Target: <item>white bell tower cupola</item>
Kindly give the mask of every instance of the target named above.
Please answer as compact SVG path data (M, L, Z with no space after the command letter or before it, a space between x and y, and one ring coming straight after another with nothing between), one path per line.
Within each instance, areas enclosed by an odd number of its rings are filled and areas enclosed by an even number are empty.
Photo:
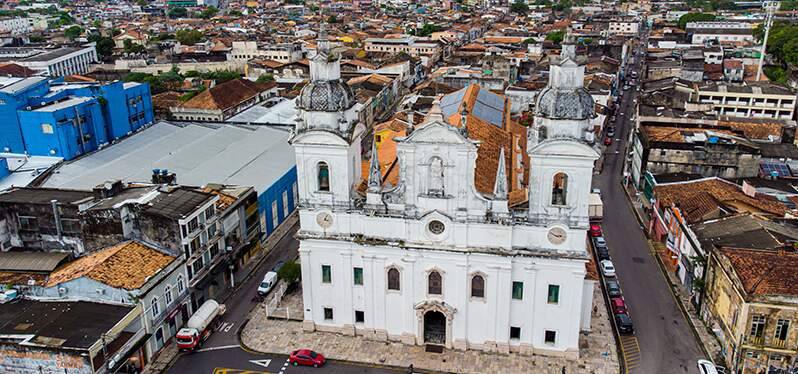
M299 111L296 128L289 142L295 147L298 181L299 202L301 207L325 207L331 209L335 207L347 208L356 196L355 187L360 180L361 138L365 129L358 122L357 103L350 87L340 79L340 57L331 47L323 24L317 40L317 53L310 61L310 81L303 88L297 100Z
M528 131L528 142L527 151L530 157L529 204L528 220L538 224L548 225L559 223L575 229L587 228L588 222L588 204L594 164L599 155L594 148L594 133L589 121L595 117L594 99L584 87L584 57L577 55L576 46L568 40L562 46L561 55L550 58L550 72L548 86L542 90L537 99L533 126Z

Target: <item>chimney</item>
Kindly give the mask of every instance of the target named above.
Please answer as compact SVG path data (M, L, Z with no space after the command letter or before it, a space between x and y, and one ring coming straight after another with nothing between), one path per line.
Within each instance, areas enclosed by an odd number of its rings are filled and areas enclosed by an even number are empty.
M169 185L173 185L177 183L176 177L176 173L169 173L167 169L153 169L153 173L150 181L154 184Z
M120 193L123 189L123 183L119 180L109 180L101 184L96 185L92 190L95 198L98 199L103 199L107 198L112 197Z

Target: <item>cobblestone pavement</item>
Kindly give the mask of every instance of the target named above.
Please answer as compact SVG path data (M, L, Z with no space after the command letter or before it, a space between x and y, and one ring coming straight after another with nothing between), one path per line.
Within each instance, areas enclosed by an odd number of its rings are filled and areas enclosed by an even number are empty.
M241 333L241 343L253 351L286 354L299 347L309 348L322 353L329 359L389 366L407 367L412 363L416 369L440 372L473 373L561 373L564 366L566 373L617 373L619 369L615 341L598 284L594 292L594 312L591 323L592 331L580 335L580 360L572 360L542 356L528 356L515 353L507 354L486 353L477 351L462 351L447 349L441 354L424 352L423 347L406 345L395 342L380 342L367 339L361 336L347 336L335 333L302 331L301 322L266 318L266 307L260 306L253 310L250 321ZM301 291L286 294L286 299L292 310L301 302Z

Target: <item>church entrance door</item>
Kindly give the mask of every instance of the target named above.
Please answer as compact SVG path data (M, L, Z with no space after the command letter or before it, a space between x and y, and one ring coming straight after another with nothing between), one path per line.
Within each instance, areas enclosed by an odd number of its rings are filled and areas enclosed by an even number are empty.
M443 313L436 311L427 311L424 315L424 342L427 344L435 344L444 345L446 342L446 318Z

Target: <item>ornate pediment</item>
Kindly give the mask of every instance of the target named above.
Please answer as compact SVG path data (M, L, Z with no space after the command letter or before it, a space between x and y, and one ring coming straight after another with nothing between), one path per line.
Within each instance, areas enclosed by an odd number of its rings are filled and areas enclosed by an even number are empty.
M461 144L472 143L472 141L467 138L461 133L459 128L450 125L439 121L427 123L417 128L408 136L400 140L401 142L410 143L436 143Z

